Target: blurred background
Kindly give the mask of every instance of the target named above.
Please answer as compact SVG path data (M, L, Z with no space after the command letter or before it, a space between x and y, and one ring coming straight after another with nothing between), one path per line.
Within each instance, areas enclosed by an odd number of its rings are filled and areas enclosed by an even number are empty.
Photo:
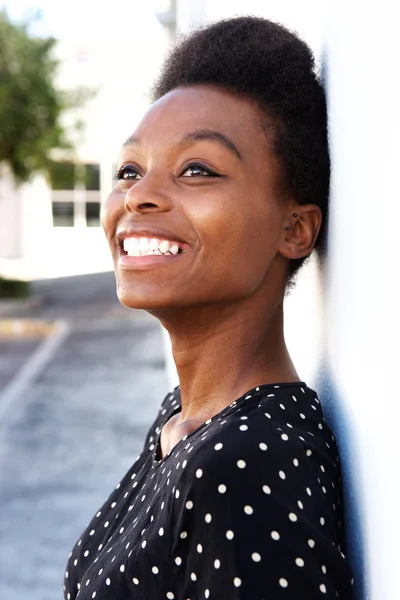
M355 571L357 599L397 600L397 543L400 533L397 431L398 410L393 391L397 386L400 293L396 285L387 286L398 268L396 235L387 231L397 215L396 175L399 159L400 97L396 79L398 48L394 5L388 0L379 3L281 0L161 0L63 3L46 0L0 1L0 599L13 600L54 600L62 597L62 583L68 554L83 528L139 453L145 434L166 392L177 382L167 341L157 322L144 313L123 308L117 301L111 260L99 219L102 204L112 188L118 150L150 104L150 89L163 60L179 36L206 22L240 14L255 14L276 20L297 31L311 46L321 67L328 95L332 167L332 195L328 260L321 266L312 261L302 271L295 290L286 298L285 329L288 345L301 377L320 394L328 421L337 436L342 457L349 555Z

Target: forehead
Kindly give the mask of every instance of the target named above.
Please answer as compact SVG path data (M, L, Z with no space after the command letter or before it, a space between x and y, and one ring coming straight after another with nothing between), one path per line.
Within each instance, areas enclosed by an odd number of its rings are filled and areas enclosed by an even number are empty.
M250 99L213 86L198 85L179 88L173 90L161 98L150 108L141 121L132 136L144 143L151 143L172 145L190 132L198 130L210 130L218 132L232 140L242 155L249 155L266 152L267 147L267 138L265 130L262 126L261 112L256 102Z

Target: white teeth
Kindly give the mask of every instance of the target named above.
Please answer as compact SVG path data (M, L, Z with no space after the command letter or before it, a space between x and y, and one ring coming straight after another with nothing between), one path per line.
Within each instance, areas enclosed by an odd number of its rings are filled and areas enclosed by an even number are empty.
M147 251L149 248L149 242L148 238L143 237L139 239L139 249L142 251Z
M159 242L158 239L154 238L150 240L149 244L149 248L153 250L158 250L159 246Z
M170 245L168 241L166 240L162 240L159 244L159 248L162 253L164 253L168 252Z
M166 255L175 255L179 253L180 249L178 244L164 240L159 240L155 238L137 237L130 237L123 240L123 250L130 256L135 256Z

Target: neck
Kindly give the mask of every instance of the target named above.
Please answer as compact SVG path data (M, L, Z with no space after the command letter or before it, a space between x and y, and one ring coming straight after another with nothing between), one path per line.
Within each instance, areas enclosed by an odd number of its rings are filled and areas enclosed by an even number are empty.
M298 381L299 379L286 348L283 331L283 305L282 301L271 310L264 306L258 310L245 310L243 304L225 306L197 308L193 310L180 310L179 317L161 319L171 338L173 355L179 378L182 403L182 410L179 418L180 422L190 423L194 426L216 414L250 389L262 384Z

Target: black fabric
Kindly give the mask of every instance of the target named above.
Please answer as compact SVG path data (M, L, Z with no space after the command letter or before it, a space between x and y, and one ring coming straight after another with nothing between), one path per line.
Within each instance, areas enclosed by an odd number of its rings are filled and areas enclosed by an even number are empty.
M167 456L160 460L159 438L163 426L172 415L180 410L180 397L178 388L164 400L158 416L147 437L143 452L92 520L71 553L65 577L64 600L120 600L129 599L152 600L199 600L205 598L224 600L334 599L349 600L352 596L351 572L343 553L343 538L339 460L335 441L324 420L316 394L303 383L260 386L253 389L180 441Z

